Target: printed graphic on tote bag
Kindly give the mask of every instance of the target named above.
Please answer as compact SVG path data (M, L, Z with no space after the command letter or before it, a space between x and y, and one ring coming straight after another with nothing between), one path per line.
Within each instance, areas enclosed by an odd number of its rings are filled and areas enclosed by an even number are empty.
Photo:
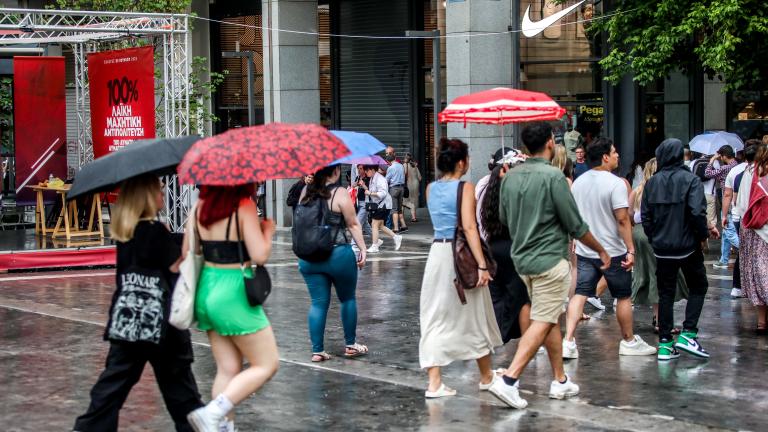
M108 336L109 339L120 340L134 342L139 341L156 343L160 342L164 311L164 290L161 284L161 277L153 275L147 275L134 272L126 272L121 275L121 289L120 294L116 300L113 308Z

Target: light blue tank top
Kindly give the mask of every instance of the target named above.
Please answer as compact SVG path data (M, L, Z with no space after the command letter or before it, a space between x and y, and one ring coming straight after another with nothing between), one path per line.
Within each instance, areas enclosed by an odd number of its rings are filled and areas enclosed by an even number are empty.
M434 239L454 239L457 220L457 194L459 182L457 179L450 181L439 181L431 183L429 191L428 207L434 230Z

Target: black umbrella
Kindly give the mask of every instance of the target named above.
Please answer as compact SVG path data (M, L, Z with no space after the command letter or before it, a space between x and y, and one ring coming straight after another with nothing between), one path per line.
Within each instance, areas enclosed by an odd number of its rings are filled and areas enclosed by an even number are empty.
M102 157L84 166L75 176L72 187L67 196L69 200L82 195L115 190L119 185L123 181L136 176L149 173L159 176L175 174L176 167L193 144L201 138L198 136L187 136L175 138L161 138L134 142L115 152Z

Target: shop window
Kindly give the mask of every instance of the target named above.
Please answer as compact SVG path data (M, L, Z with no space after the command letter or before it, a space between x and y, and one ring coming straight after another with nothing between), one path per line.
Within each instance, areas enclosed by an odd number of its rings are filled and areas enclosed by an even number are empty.
M249 16L226 17L222 19L226 24L219 25L219 53L229 51L253 51L254 82L252 84L254 108L256 115L256 124L264 124L264 92L263 47L260 15L247 15ZM248 125L248 60L244 57L227 57L220 60L221 69L228 72L220 89L217 93L218 97L217 112L224 130Z
M328 4L318 5L318 27L320 35L318 39L319 73L320 105L320 123L324 126L329 129L333 127L333 110L332 69L331 46L331 38L327 35L331 33L331 20L329 6Z
M733 92L730 96L730 101L731 125L730 130L745 139L749 139L754 138L759 139L768 134L768 90L743 90Z

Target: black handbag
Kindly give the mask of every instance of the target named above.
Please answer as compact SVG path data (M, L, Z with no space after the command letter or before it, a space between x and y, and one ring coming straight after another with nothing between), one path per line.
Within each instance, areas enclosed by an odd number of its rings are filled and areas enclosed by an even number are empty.
M169 300L169 285L162 271L158 269L148 269L136 265L134 253L134 258L128 268L117 274L117 288L111 304L108 323L105 332L105 339L112 341L125 342L146 342L154 344L159 344L165 333Z
M403 194L403 198L410 198L410 191L407 185L404 185L403 187L404 191Z
M248 301L251 306L256 306L263 305L270 294L272 288L270 275L265 266L257 265L250 276L246 272L246 270L242 248L242 243L240 233L239 217L238 216L239 211L236 211L235 217L236 221L236 226L238 241L238 251L241 269L244 281L246 296Z

